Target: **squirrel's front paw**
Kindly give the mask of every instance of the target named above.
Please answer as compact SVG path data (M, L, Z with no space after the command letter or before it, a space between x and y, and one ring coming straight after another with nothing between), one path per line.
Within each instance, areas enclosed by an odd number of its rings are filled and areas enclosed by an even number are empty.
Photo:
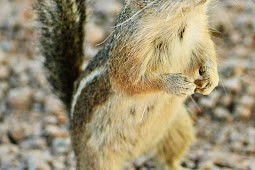
M195 81L196 86L197 86L195 91L204 95L207 95L212 92L214 88L218 85L219 79L217 71L217 69L210 69L206 67L201 67L199 71L200 75L202 76L202 80L199 80L201 79Z
M165 80L166 84L166 91L174 95L181 96L190 95L194 94L196 88L196 84L195 84L193 79L184 75L180 73L176 73L178 74L171 74L167 76Z

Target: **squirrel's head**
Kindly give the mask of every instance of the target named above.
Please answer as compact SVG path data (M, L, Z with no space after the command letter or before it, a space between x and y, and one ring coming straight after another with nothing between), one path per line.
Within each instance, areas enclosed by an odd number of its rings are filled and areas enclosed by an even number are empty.
M173 7L186 8L200 6L208 3L211 0L127 0L127 2L128 2L135 5L139 8L141 9L145 8L154 7L169 8Z
M196 18L200 21L206 23L199 23L202 25L207 25L207 5L211 0L125 0L125 4L123 8L118 17L116 29L116 33L121 33L124 38L123 34L129 34L128 38L131 35L138 35L135 33L142 29L147 27L149 31L149 29L153 27L162 28L166 28L174 30L180 29L185 25L188 20ZM115 37L120 37L119 35Z
M143 18L142 14L148 15L152 14L152 16L160 16L162 17L167 16L167 18L173 14L179 14L183 15L188 14L191 12L196 13L198 14L203 13L206 11L207 5L211 0L125 0L125 6L124 10L127 10L131 15L135 16L139 15ZM123 12L127 15L127 11Z

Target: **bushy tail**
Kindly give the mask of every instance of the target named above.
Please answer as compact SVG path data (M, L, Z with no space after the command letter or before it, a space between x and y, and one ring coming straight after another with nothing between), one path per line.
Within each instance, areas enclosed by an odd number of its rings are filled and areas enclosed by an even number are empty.
M40 42L41 46L40 50L45 59L44 65L48 72L48 80L51 84L55 92L62 101L70 108L71 99L74 86L74 82L80 74L81 67L83 55L83 44L85 33L84 29L84 25L86 20L86 0L36 0L35 8L37 12L40 29Z

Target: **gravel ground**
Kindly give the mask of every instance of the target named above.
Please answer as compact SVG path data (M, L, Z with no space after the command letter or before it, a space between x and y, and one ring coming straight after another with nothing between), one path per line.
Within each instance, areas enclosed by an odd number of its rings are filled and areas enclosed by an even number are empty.
M51 94L43 73L42 64L42 57L37 53L34 14L31 7L33 0L0 0L1 9L0 14L0 169L7 170L21 170L25 169L32 170L36 169L41 170L54 169L58 170L67 169L74 169L75 165L74 155L71 149L68 128L68 122L63 108L56 98ZM211 24L214 29L213 33L219 56L219 68L221 83L209 96L194 95L192 100L187 101L187 106L195 122L197 138L192 147L183 160L183 165L189 169L230 170L255 170L255 3L251 0L229 0L213 3L211 11ZM101 48L98 44L108 37L112 31L116 16L122 5L120 0L95 0L91 7L91 14L87 28L86 59L90 58ZM152 157L148 155L127 166L130 170L141 169L139 170L153 169Z

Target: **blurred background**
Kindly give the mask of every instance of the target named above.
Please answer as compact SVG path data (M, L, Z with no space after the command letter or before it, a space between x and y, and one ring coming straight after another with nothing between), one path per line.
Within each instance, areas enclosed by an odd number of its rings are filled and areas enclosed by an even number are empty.
M27 170L74 169L75 165L74 155L71 149L67 120L64 109L51 92L44 76L42 65L43 58L38 53L36 29L34 21L35 17L32 7L33 0L0 0L0 130L0 170ZM210 16L211 25L215 30L213 34L219 57L220 85L209 96L193 95L194 100L188 99L187 107L195 121L197 139L185 157L182 164L189 169L230 170L255 170L255 3L251 0L226 0L211 3ZM86 51L86 60L90 59L103 46L98 44L105 40L113 30L117 13L121 8L123 4L121 0L93 0L90 6L87 28ZM128 167L129 170L142 169L153 169L153 164L150 157L145 157L136 161Z

